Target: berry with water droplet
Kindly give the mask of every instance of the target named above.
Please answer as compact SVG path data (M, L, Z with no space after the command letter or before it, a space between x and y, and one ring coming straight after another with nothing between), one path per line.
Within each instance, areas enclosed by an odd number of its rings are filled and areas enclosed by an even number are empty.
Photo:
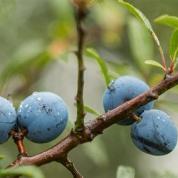
M27 129L27 133L26 137L30 140L37 143L43 143L51 141L61 134L65 128L67 123L68 117L68 112L67 107L65 103L62 99L62 98L53 93L49 92L34 92L31 96L27 97L24 101L22 101L18 110L18 126L23 129Z
M130 100L143 93L149 90L149 86L146 83L139 79L131 76L123 76L121 77L120 77L114 81L111 82L111 83L106 90L104 94L103 100L103 104L105 112L112 110L125 102ZM145 105L140 107L136 110L135 114L139 115L146 110L152 109L153 107L154 102L149 102L149 103ZM134 121L133 119L129 118L124 118L118 122L118 124L125 125L131 125Z
M12 104L11 102L6 99L2 97L0 97L0 143L3 143L7 141L10 135L11 130L15 127L17 119L17 117L15 109Z
M177 143L177 129L174 123L171 121L169 116L164 112L159 110L153 109L152 110L146 111L141 114L141 120L137 122L134 123L131 127L131 137L133 142L136 146L138 148L142 151L153 155L164 155L170 153L175 147Z

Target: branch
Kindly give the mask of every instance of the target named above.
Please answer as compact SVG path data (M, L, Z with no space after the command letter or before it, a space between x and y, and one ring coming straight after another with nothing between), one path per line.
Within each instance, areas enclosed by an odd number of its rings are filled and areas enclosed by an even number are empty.
M120 119L125 118L125 116L129 115L137 108L153 100L158 99L158 96L162 94L171 88L177 85L178 83L178 73L172 76L168 76L156 86L151 89L148 91L138 96L131 100L126 102L113 110L110 111L98 117L87 124L82 132L75 132L71 131L71 133L62 140L59 143L45 151L38 154L30 157L26 157L22 156L16 160L11 164L11 167L15 167L21 165L35 165L40 166L48 163L54 161L58 161L64 157L66 155L74 148L83 143L91 141L98 135L102 133L105 129L109 127Z
M62 164L72 173L73 177L74 178L83 178L83 177L78 171L75 167L73 163L66 157L63 158L65 159L61 159L57 162L60 162Z
M76 99L77 107L77 118L75 124L75 130L77 131L81 131L84 127L84 119L85 115L84 108L83 96L84 80L84 73L85 69L83 57L83 52L85 35L85 31L83 27L83 22L85 19L87 14L86 10L87 9L82 6L84 5L76 4L79 5L75 8L76 16L76 24L78 39L78 48L76 53L78 61L78 83Z

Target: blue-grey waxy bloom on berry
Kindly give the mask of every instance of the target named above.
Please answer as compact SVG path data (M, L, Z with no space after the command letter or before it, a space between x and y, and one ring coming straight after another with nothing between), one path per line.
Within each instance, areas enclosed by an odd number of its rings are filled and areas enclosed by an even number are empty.
M62 98L53 93L49 92L34 92L31 96L27 97L20 105L19 109L18 110L18 126L23 129L23 128L27 129L27 133L26 137L30 140L37 143L45 143L51 141L60 135L64 130L66 126L68 118L68 112L67 107L65 103L62 99Z
M141 149L140 150L149 154L156 155L164 155L170 153L175 147L177 143L177 130L175 124L171 121L169 116L164 112L159 110L151 109L153 110L146 111L141 114L141 120L137 122L134 123L131 127L131 137L133 141L137 148Z
M149 90L149 86L143 81L137 78L130 76L124 76L120 77L116 80L112 82L111 83L106 90L104 94L103 100L103 104L105 112L106 112L113 109L127 101L128 101L139 95L144 92L148 90ZM139 115L143 112L143 111L148 110L153 108L153 102L149 102L149 103L145 105L140 107L136 110L136 114ZM129 125L133 123L135 121L132 119L128 118L124 118L118 122L119 124L124 125Z
M15 127L17 119L17 117L15 109L12 104L11 102L6 99L2 97L0 97L0 143L3 143L7 141L9 137L11 130Z

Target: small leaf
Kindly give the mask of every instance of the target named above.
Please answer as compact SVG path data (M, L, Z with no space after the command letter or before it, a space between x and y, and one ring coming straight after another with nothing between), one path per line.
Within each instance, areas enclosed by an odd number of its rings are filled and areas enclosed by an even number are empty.
M146 60L145 63L146 64L158 67L164 70L164 68L161 64L156 61L152 60Z
M135 170L133 168L124 166L119 166L117 170L117 178L134 178L135 176Z
M175 61L178 54L178 29L174 31L171 37L170 41L169 50L170 56L173 61Z
M149 21L145 16L140 10L136 8L132 5L129 3L122 0L118 0L119 3L121 4L131 12L129 13L131 13L136 17L143 22L146 28L151 32L153 32L153 29L150 22Z
M155 42L158 47L158 48L162 50L162 48L160 44L160 42L155 32L154 32L150 22L141 11L132 5L127 2L126 2L122 0L118 0L118 2L122 4L125 8L127 8L130 12L131 13L142 22L151 34Z
M20 166L22 167L12 168L4 169L0 170L0 177L13 176L19 175L20 177L20 175L25 176L32 178L44 178L44 177L40 169L36 167L32 166Z
M85 112L92 114L96 116L102 115L101 114L89 106L87 105L85 105L84 108Z
M95 50L91 48L87 48L86 51L86 55L91 58L95 59L99 65L102 73L104 77L106 85L108 86L111 80L110 77L107 66L105 62L98 54Z
M156 23L164 25L175 28L178 28L178 17L174 16L167 15L163 15L155 19L155 21Z

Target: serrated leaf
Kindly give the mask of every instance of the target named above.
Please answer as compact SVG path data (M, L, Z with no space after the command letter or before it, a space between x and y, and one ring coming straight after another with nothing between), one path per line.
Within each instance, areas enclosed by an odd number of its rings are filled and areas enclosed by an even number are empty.
M149 21L141 11L129 3L122 0L119 0L117 1L121 4L131 12L129 13L131 13L136 17L143 22L146 28L151 32L153 32L153 29L150 22Z
M159 62L152 60L146 60L145 63L146 64L158 67L164 70L164 68Z
M170 41L169 50L170 56L173 61L175 61L178 54L178 29L174 31L171 37Z
M111 80L110 77L107 66L105 62L94 49L90 48L87 48L86 51L86 55L91 58L95 59L99 65L101 71L104 77L106 85L108 86Z
M0 170L0 177L13 176L21 176L19 175L26 176L32 178L44 178L44 177L40 169L36 167L32 166L20 166L22 167L12 168L4 169Z
M178 17L174 16L167 15L163 15L155 19L155 21L156 23L164 25L175 28L178 28Z
M134 178L135 176L135 170L133 168L124 166L119 166L117 170L117 177L115 178Z
M146 58L150 59L153 58L153 43L150 37L148 30L146 30L144 26L139 21L132 17L130 19L129 17L128 26L129 40L131 49L134 59L136 65L140 72L143 74L147 73L149 69L148 67L144 65L143 59Z
M91 107L87 105L85 105L84 108L85 112L92 114L96 116L102 115L101 114Z

